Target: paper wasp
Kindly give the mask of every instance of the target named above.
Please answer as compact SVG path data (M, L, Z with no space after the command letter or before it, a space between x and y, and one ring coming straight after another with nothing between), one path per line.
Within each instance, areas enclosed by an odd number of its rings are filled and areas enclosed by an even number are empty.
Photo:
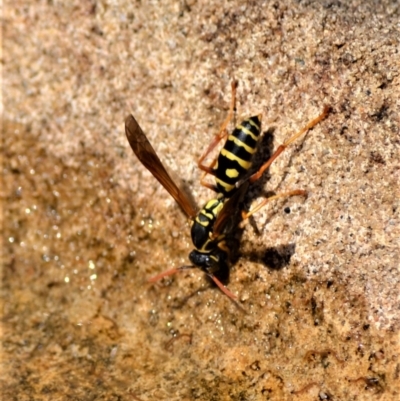
M129 115L125 122L126 135L133 151L141 162L154 176L176 201L192 222L191 234L193 243L195 248L189 255L189 259L193 265L185 266L167 271L151 279L152 282L156 281L179 270L197 267L204 271L227 296L234 299L235 297L221 282L215 275L220 269L228 269L229 256L225 241L225 237L223 233L224 228L236 205L236 197L232 197L230 202L220 195L207 203L203 209L198 213L193 207L185 193L180 190L168 174L150 143L140 127L132 115Z
M202 184L217 192L217 196L206 203L202 209L197 212L186 194L179 189L167 172L135 118L131 115L126 118L125 125L126 136L133 151L141 162L171 195L191 220L191 235L193 244L195 248L189 255L190 265L172 269L153 277L150 281L154 282L177 271L192 268L199 268L210 277L223 293L232 299L237 298L222 283L216 275L222 271L229 269L229 250L226 240L226 227L237 209L238 205L247 189L249 184L259 179L263 173L284 150L289 145L301 135L325 118L329 109L325 107L323 113L279 147L267 162L263 164L257 172L249 176L249 172L253 155L256 151L257 141L261 133L261 115L252 117L245 120L228 136L226 127L233 113L234 107L236 86L232 84L232 100L230 112L222 127L220 132L200 159L198 165L205 173L215 176L216 184L212 185L202 180ZM296 190L268 198L250 211L241 215L243 219L247 218L273 199L295 195L304 195L306 191ZM224 136L227 137L226 143L210 166L203 165L204 159Z

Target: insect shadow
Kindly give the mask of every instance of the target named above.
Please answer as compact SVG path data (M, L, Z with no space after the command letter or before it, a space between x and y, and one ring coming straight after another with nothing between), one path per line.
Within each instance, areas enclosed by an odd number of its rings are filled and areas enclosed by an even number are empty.
M285 244L274 247L269 247L267 248L249 252L241 256L249 260L255 262L260 262L268 268L272 270L281 270L289 265L291 258L295 252L296 244L291 243L289 244Z

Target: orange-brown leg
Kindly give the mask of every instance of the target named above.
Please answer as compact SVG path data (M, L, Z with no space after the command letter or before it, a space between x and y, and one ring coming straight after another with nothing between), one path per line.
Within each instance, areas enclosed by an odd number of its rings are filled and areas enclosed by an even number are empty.
M311 121L304 127L298 132L290 138L284 144L280 145L268 161L263 164L259 170L255 173L248 179L250 183L257 181L262 175L267 168L273 163L284 150L298 138L309 130L315 126L325 118L329 112L329 107L325 105L323 112L317 117ZM237 184L240 185L241 183Z
M198 161L198 167L207 174L213 174L213 167L215 164L217 160L218 155L214 159L208 166L203 163L207 156L209 155L222 139L227 138L229 134L226 128L220 130L204 153L201 156Z
M170 269L170 270L163 272L147 280L149 281L147 282L154 283L160 280L165 277L172 275L178 272L179 271L194 268L197 266L182 266L182 267ZM210 273L206 273L214 282L223 293L233 300L235 300L238 298L230 291L229 291L227 287L223 285L217 277Z
M232 80L231 85L232 97L230 107L228 114L221 127L218 133L213 140L206 150L201 156L198 161L198 166L204 173L201 178L201 184L215 191L215 186L204 181L206 174L215 175L213 167L215 166L218 156L218 155L213 159L209 165L204 164L204 161L207 157L214 149L222 139L227 138L229 134L227 130L227 126L233 117L236 110L236 94L237 82Z
M291 191L275 195L265 199L256 206L254 207L249 211L248 212L242 211L241 216L242 214L242 219L245 220L258 211L263 207L269 202L277 199L282 198L299 195L306 196L307 192L304 190L295 190Z

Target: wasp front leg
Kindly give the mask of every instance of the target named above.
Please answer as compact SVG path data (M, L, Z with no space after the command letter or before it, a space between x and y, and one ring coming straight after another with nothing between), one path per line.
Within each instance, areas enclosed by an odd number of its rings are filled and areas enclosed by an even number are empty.
M272 156L262 165L260 169L249 178L249 182L252 183L256 181L261 177L264 172L280 155L282 153L286 150L286 148L302 135L315 126L324 119L328 115L330 108L327 106L325 106L322 113L317 117L311 121L304 127L285 142L279 146ZM242 183L238 183L239 186Z

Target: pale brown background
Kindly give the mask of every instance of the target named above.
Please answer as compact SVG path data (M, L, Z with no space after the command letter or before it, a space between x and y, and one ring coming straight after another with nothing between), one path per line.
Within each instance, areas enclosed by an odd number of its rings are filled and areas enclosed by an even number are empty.
M3 15L3 178L1 186L3 209L2 354L1 391L5 400L395 400L399 398L400 254L399 182L400 164L399 1L231 1L190 1L43 2L7 2ZM125 138L123 124L126 114L133 112L174 177L185 181L200 205L213 195L200 185L196 161L224 119L229 105L231 77L238 79L238 117L263 112L263 130L274 127L273 148L321 111L324 103L332 106L332 114L286 152L249 194L248 203L256 203L263 193L301 188L309 190L308 198L295 197L271 203L245 225L238 262L232 267L229 288L239 296L240 309L194 269L152 287L145 280L170 267L186 264L191 247L187 221L165 191L133 156ZM275 269L269 256L287 252L292 255ZM269 149L260 148L260 158L266 157Z

